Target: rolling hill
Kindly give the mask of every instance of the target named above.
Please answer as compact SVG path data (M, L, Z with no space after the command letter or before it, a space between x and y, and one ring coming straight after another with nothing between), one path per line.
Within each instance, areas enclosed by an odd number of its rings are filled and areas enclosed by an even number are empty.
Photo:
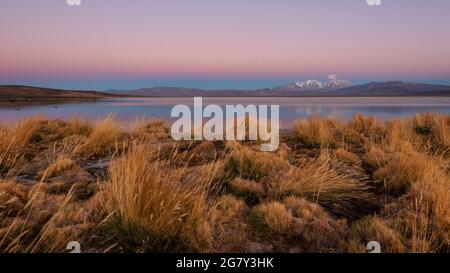
M104 98L118 95L104 93L104 92L91 91L69 90L65 90L46 88L26 86L14 85L0 85L0 100L43 100L48 99L52 100L57 99L93 99Z

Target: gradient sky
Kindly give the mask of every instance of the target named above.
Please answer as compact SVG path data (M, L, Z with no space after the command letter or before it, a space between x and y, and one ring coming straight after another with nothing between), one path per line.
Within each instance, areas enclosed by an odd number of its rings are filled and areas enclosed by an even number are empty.
M259 88L276 86L290 81L314 78L325 80L330 73L358 83L386 80L403 80L450 84L450 0L382 0L383 6L370 7L364 0L83 0L80 7L67 6L66 0L0 0L0 84L25 84L63 88L97 89L150 87L160 85L211 88Z

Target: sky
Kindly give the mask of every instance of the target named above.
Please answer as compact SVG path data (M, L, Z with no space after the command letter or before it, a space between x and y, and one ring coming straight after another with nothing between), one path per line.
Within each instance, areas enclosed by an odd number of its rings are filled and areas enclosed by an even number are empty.
M219 89L232 88L252 89L278 86L293 81L311 79L326 80L328 75L333 74L356 83L375 81L398 80L450 84L450 0L382 0L382 6L370 6L363 0L81 0L81 6L68 6L65 0L0 0L0 84L24 84L59 88L104 90L162 86L176 86Z

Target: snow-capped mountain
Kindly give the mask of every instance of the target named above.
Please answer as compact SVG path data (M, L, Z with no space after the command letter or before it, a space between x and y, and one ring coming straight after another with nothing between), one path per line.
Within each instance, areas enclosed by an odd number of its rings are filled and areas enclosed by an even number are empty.
M340 79L335 75L330 75L327 82L323 82L319 80L308 80L290 83L287 85L283 86L277 89L292 90L298 91L305 90L333 90L342 88L351 87L353 84L349 81L341 79Z

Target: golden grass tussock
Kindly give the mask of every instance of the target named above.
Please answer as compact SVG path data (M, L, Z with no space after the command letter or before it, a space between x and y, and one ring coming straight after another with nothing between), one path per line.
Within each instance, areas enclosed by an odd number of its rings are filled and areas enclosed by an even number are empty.
M73 159L75 155L75 149L81 144L84 139L83 137L75 136L71 136L65 138L61 141L54 142L52 146L46 151L45 155L47 166L47 168L38 174L38 178L43 182L52 177L59 175L63 172L70 169L74 168L77 164Z
M245 245L250 229L247 223L247 215L249 209L244 200L232 195L226 194L219 197L218 196L216 209L213 213L215 217L212 223L214 224L213 235L214 239L213 241L214 249L220 252L240 252L245 250Z
M385 186L388 193L397 194L401 195L407 192L412 184L422 177L429 170L427 170L431 165L428 157L423 154L414 152L409 154L399 153L390 154L388 159L386 165L376 170L373 174L373 178L382 182Z
M236 143L230 143L230 155L225 165L225 171L227 176L232 178L236 177L240 177L244 179L259 181L260 179L269 175L274 175L276 172L281 173L289 168L289 164L285 159L281 158L275 154L269 153L265 153L263 157L260 152Z
M329 164L329 158L318 158L309 162L300 168L292 168L277 181L272 183L269 188L269 195L273 198L279 199L285 196L293 195L306 198L312 202L316 202L329 209L335 212L350 216L354 214L358 214L360 209L364 209L360 206L369 206L372 196L367 185L363 181L359 181L346 174L342 174L332 169Z
M318 205L296 197L291 196L286 198L282 202L274 201L261 204L253 208L249 215L250 221L255 228L267 236L272 236L274 240L281 240L283 244L294 244L289 252L335 252L337 247L341 244L341 240L345 236L347 228L347 224L345 220L335 220L322 208Z
M38 131L44 119L41 117L37 117L33 118L27 118L13 125L0 127L0 177L4 176L11 170L18 166L25 153L27 146L33 142L39 140L40 138Z
M332 146L335 144L335 139L334 135L336 130L341 124L336 120L327 119L323 119L313 116L308 119L304 119L300 120L295 124L294 129L301 141L308 146L313 147L324 148Z
M290 212L286 208L282 203L274 201L270 202L264 203L257 206L253 208L250 215L251 221L255 227L261 229L266 230L271 233L282 235L290 236L292 234L294 226L294 218Z
M70 169L77 165L76 164L73 160L69 159L62 159L60 160L55 162L50 165L46 170L42 172L39 176L41 179L41 181L44 181L50 178L58 175L65 171Z
M90 133L87 137L80 145L75 148L75 153L80 154L87 156L103 156L112 153L116 148L118 139L124 132L124 131L115 119L113 115L109 115L108 117L96 123Z
M166 121L159 119L150 119L142 118L140 119L136 119L134 123L132 124L131 133L140 140L144 139L148 141L152 140L156 141L166 139L170 137L170 133L166 125Z
M442 171L439 164L434 163L427 171L413 186L409 194L410 195L412 211L418 211L422 213L426 219L425 222L428 227L428 231L433 231L433 237L436 237L438 249L450 250L450 177L448 173Z
M65 252L65 248L68 241L73 240L82 241L82 234L88 230L83 228L82 224L88 224L73 215L87 215L82 213L84 209L85 205L71 202L71 193L64 196L56 196L47 194L43 189L42 184L38 184L31 187L17 187L17 183L13 182L0 182L0 186L3 193L0 198L4 206L0 209L2 218L0 222L0 252L23 252L27 253L58 252ZM4 194L6 188L10 196ZM89 217L95 216L92 212ZM5 197L8 201L4 202ZM91 224L91 229L94 224Z
M365 116L361 114L356 114L353 118L349 123L348 126L353 130L361 134L374 140L376 140L385 133L385 130L382 124L375 117Z
M13 181L9 181L0 181L0 222L4 221L6 217L14 217L18 216L28 202L28 195L25 189L25 186L18 184Z
M229 182L229 189L232 194L242 197L250 203L256 203L263 199L265 196L265 190L262 184L254 181L245 180L240 178L236 178Z
M338 148L334 153L337 159L350 164L356 164L361 161L360 160L359 156L342 148Z
M15 125L5 128L1 129L2 135L0 145L0 150L4 151L9 149L15 151L16 149L23 148L28 144L32 142L34 138L37 138L36 134L45 118L39 117L35 118L28 118L23 120Z
M85 119L82 118L77 115L73 115L67 125L64 133L66 136L73 135L81 135L88 136L91 132L93 129L93 124L89 120Z
M379 242L381 246L381 252L386 253L398 253L406 251L406 246L402 243L401 234L394 229L390 228L388 224L382 219L376 216L368 216L352 224L350 234L350 239L346 242L347 252L366 252L366 246L368 242L373 241Z
M114 160L109 171L110 202L111 210L115 214L114 221L110 226L124 249L130 250L130 247L135 247L139 250L165 251L176 250L207 251L210 247L211 236L207 220L207 213L211 208L206 199L204 185L200 185L196 188L191 185L180 184L180 180L184 174L184 170L172 170L167 162L149 162L148 158L152 152L146 144L133 143L128 153Z

